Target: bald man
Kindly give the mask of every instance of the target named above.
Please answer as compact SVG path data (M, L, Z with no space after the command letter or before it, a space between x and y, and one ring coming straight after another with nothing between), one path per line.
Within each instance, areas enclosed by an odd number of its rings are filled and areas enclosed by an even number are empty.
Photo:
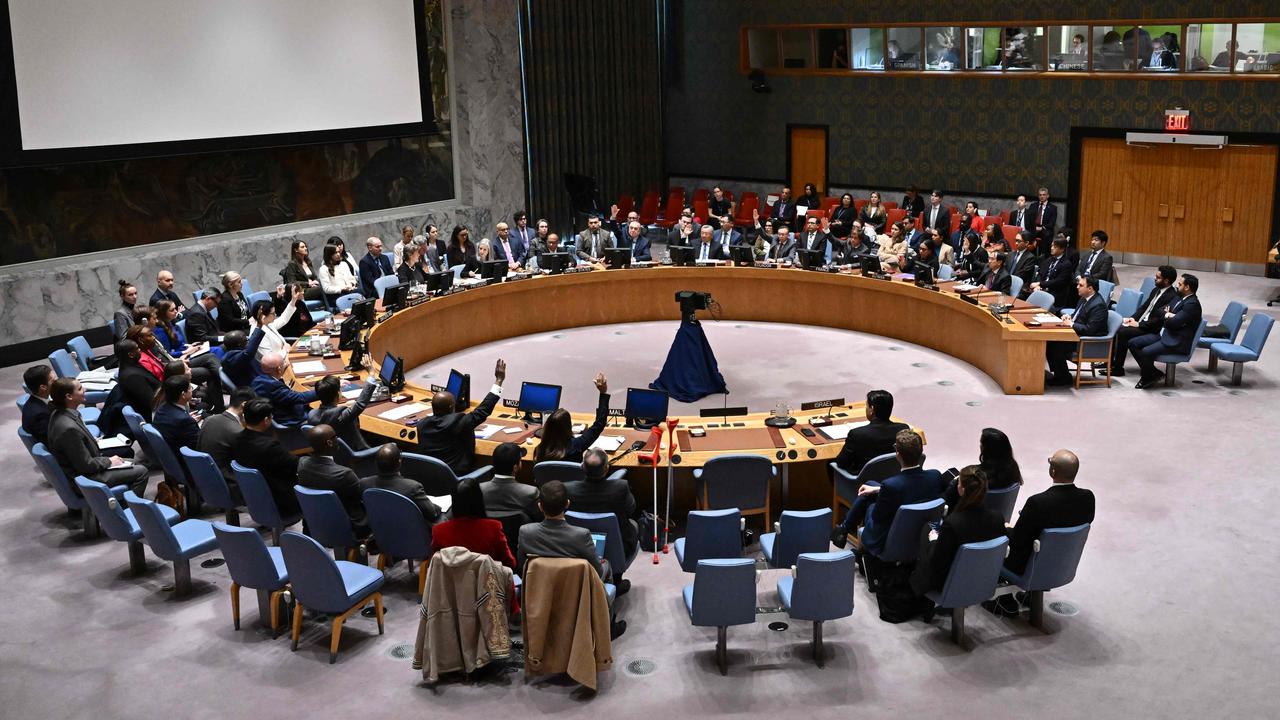
M438 459L446 463L459 477L471 471L474 462L475 446L474 429L486 420L492 412L501 396L506 373L506 363L500 359L496 362L494 384L476 409L470 412L458 411L455 397L445 390L433 394L431 415L418 422L419 449L421 453Z
M298 484L309 489L332 491L337 495L351 521L356 538L363 539L370 535L362 499L362 490L359 480L352 469L338 464L333 457L337 446L335 429L329 425L321 424L309 429L305 435L313 453L300 459L298 465Z
M493 259L498 260L506 260L510 271L515 271L521 268L528 256L529 250L519 236L512 235L508 224L504 222L498 222L495 229L496 236L491 243Z
M373 236L366 240L367 253L360 259L358 273L361 291L366 298L378 297L374 282L381 277L395 274L391 259L383 251L383 244L380 238Z
M151 296L149 304L154 307L161 300L167 300L173 303L178 311L178 319L182 319L186 311L185 305L181 302L179 297L173 290L175 283L173 274L167 270L160 270L157 276L157 288Z
M1046 528L1065 528L1093 522L1095 512L1095 498L1090 490L1077 487L1075 482L1079 469L1079 459L1073 452L1063 449L1056 452L1048 459L1049 475L1053 484L1048 490L1027 498L1015 526L1009 531L1010 539L1009 553L1005 561L1005 567L1015 573L1021 574L1024 570L1032 552L1034 542Z
M277 423L293 427L299 426L305 421L309 404L318 399L314 389L301 393L294 391L281 380L289 365L287 357L284 352L272 352L264 356L260 362L261 373L252 379L251 386L258 396L269 400L274 408L274 418Z

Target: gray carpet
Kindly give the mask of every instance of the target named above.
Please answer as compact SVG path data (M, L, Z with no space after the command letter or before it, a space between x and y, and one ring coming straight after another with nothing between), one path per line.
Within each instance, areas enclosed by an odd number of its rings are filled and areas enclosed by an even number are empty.
M193 569L197 593L187 600L170 599L171 569L150 555L150 573L129 577L125 547L107 540L83 542L51 489L44 487L15 435L18 366L0 372L0 459L4 461L0 567L8 602L0 643L0 716L16 718L73 717L124 718L378 715L500 718L514 711L542 715L580 708L619 717L750 714L815 717L925 713L950 717L1271 717L1269 693L1280 624L1266 605L1280 585L1272 535L1280 491L1270 478L1280 461L1274 430L1280 354L1275 337L1262 362L1248 367L1242 389L1228 387L1228 368L1208 375L1202 351L1172 393L1132 390L1133 374L1110 389L1054 390L1039 398L1006 398L982 372L933 351L872 336L798 327L706 324L733 394L729 402L767 410L777 399L860 395L873 384L896 392L899 413L928 430L930 462L942 467L973 462L979 428L990 424L1008 431L1027 480L1023 498L1048 486L1044 460L1056 447L1070 447L1082 457L1081 483L1098 494L1098 514L1076 582L1047 597L1077 610L1073 616L1047 612L1048 633L976 610L969 613L967 648L950 644L946 621L883 624L860 578L853 617L827 624L827 667L817 670L808 655L809 624L798 622L782 633L759 624L729 629L730 677L721 677L713 664L714 630L690 627L678 594L687 577L668 555L656 567L642 556L628 574L635 587L618 605L631 628L614 646L616 670L602 674L600 694L587 698L568 681L497 672L428 689L395 650L413 639L417 623L415 582L400 564L387 589L387 633L379 637L372 619L349 619L337 666L327 666L327 627L308 621L298 653L256 626L252 595L243 596L244 631L232 630L225 568ZM605 369L615 389L648 383L660 366L672 329L659 325L570 331L562 338L533 337L466 351L415 372L434 373L453 364L484 380L497 353L511 363L511 388L522 379L560 379L569 408L591 407L590 374ZM1232 298L1263 312L1274 282L1203 272L1201 298L1214 318ZM773 604L777 570L760 580L760 604ZM1123 267L1122 285L1136 287L1147 268ZM637 676L626 668L635 659L653 662L652 674ZM636 340L650 351L645 357L624 352Z

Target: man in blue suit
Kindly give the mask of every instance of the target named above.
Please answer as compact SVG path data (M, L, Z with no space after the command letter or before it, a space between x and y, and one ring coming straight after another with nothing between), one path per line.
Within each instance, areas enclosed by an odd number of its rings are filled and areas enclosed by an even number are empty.
M281 380L288 363L285 353L273 352L264 356L260 363L261 373L253 379L251 386L258 396L270 400L273 410L273 418L278 424L295 427L300 426L306 419L309 404L317 400L317 394L314 389L303 393L295 392Z
M366 242L367 254L360 259L358 270L361 292L366 298L374 298L378 296L374 283L378 278L389 275L396 275L390 257L384 254L382 241L377 236L368 238Z
M1030 287L1032 292L1042 290L1051 294L1054 299L1050 312L1061 312L1062 308L1074 307L1078 301L1074 284L1075 266L1067 252L1068 242L1063 238L1055 238L1051 246L1051 256L1041 266L1039 277Z
M192 395L191 385L186 376L178 375L166 378L161 387L165 402L153 411L152 424L163 437L175 457L181 457L178 449L184 446L194 449L199 446L199 423L190 415L189 406Z
M496 236L491 243L494 260L506 260L510 270L514 271L520 269L528 255L528 246L524 244L519 236L512 235L506 222L499 222L496 226Z
M626 232L623 236L620 246L630 248L633 260L646 261L652 261L650 240L647 236L642 225L637 220L628 222Z
M1108 310L1106 302L1098 292L1098 277L1081 277L1077 279L1076 289L1080 299L1073 315L1062 314L1064 319L1072 318L1073 322L1072 328L1079 337L1094 337L1106 335L1107 330ZM1073 381L1067 367L1067 360L1079 344L1075 342L1049 342L1047 346L1047 360L1052 376L1051 385L1060 386L1070 385Z
M900 506L930 501L942 497L946 484L938 470L924 470L921 466L923 459L923 439L910 429L897 432L894 443L894 450L902 469L898 474L886 479L883 483L867 482L859 490L850 512L854 524L862 524L861 544L864 550L876 556L883 551L889 529Z
M735 229L732 217L727 216L720 222L720 230L716 231L714 240L720 243L726 255L730 246L741 244L743 238L742 233Z
M235 383L235 387L249 387L258 373L257 351L265 333L262 327L257 327L247 339L243 331L237 330L226 333L223 342L224 354L221 367L229 379Z
M1191 346L1202 319L1202 309L1196 293L1198 289L1198 277L1184 273L1176 287L1180 297L1171 303L1165 313L1162 333L1143 335L1130 340L1129 347L1141 368L1141 377L1135 388L1148 389L1155 386L1165 374L1154 367L1157 356L1168 354L1185 354L1191 350Z

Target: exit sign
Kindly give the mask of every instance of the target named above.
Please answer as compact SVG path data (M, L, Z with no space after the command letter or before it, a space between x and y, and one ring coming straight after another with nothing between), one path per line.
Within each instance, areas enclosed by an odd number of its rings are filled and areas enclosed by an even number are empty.
M1188 132L1191 128L1191 116L1188 110L1179 109L1165 110L1165 132Z

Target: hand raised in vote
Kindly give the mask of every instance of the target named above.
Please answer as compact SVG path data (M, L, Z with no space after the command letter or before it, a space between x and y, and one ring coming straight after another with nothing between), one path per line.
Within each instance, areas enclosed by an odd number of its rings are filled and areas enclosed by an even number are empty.
M603 372L599 372L594 379L594 383L597 389L601 393L607 393L607 379Z
M495 368L495 381L497 385L502 385L505 379L506 373L506 364L504 360L498 358Z
M300 301L303 297L303 292L300 287L295 285L292 292L292 301L296 302Z
M755 208L752 212L753 219L754 221L759 222L760 216L758 209L759 208Z

